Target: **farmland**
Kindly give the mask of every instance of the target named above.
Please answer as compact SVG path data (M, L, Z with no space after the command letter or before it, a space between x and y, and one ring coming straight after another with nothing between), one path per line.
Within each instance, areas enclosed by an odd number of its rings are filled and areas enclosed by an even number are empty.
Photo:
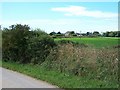
M90 47L94 47L99 48L108 47L117 46L118 44L118 40L119 42L120 38L107 38L103 37L100 37L96 38L59 38L55 39L56 42L62 40L70 40L74 42L86 44L90 46Z

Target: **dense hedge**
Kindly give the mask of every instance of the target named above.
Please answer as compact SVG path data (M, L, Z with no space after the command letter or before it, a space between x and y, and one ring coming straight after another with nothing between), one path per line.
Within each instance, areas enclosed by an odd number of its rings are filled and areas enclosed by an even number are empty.
M59 71L59 72L71 75L71 74L74 75L82 77L88 77L95 80L95 79L107 81L118 82L118 72L117 74L118 68L118 49L114 49L104 48L98 49L82 46L84 45L80 44L79 47L71 43L68 43L64 42L67 44L60 44L55 48L54 48L46 59L46 61L42 63L42 66L49 70L51 70L51 69Z
M28 25L24 25L18 24L17 25L13 25L9 28L4 28L4 30L2 32L2 50L3 60L8 61L8 60L13 61L19 62L22 63L31 63L35 64L42 63L45 59L49 53L51 48L55 45L54 40L47 35L48 34L38 29L36 30L30 31L30 27Z

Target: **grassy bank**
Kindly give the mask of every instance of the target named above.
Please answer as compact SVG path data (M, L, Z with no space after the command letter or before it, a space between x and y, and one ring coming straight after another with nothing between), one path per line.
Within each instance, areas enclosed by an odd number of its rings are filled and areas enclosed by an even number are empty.
M114 82L104 81L99 80L91 79L88 77L80 77L72 75L69 75L62 73L59 72L54 70L47 70L44 68L38 65L24 64L20 64L13 62L7 62L3 61L2 63L2 67L9 69L25 74L33 77L38 79L46 81L54 85L56 85L61 88L116 88L118 87L117 83Z

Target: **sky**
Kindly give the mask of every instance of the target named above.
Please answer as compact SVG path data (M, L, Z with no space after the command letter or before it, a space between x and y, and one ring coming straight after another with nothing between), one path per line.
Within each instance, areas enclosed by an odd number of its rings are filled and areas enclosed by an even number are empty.
M0 10L1 15L0 20L1 18L0 23L2 26L3 27L7 27L13 24L26 24L30 26L32 30L33 29L39 28L42 30L48 33L53 32L51 31L66 33L64 32L70 31L74 31L78 33L81 32L85 33L86 32L90 32L99 31L100 33L108 31L117 31L118 29L118 2L3 2L1 3L0 4Z

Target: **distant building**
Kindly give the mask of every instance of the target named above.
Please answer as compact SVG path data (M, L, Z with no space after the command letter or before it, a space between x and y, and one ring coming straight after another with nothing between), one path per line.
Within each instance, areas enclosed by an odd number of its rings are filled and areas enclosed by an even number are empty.
M67 31L65 34L65 36L69 37L67 36L71 36L75 35L74 31Z
M65 34L65 36L70 36L70 31L67 31Z
M75 34L78 36L84 36L82 34L78 33Z

